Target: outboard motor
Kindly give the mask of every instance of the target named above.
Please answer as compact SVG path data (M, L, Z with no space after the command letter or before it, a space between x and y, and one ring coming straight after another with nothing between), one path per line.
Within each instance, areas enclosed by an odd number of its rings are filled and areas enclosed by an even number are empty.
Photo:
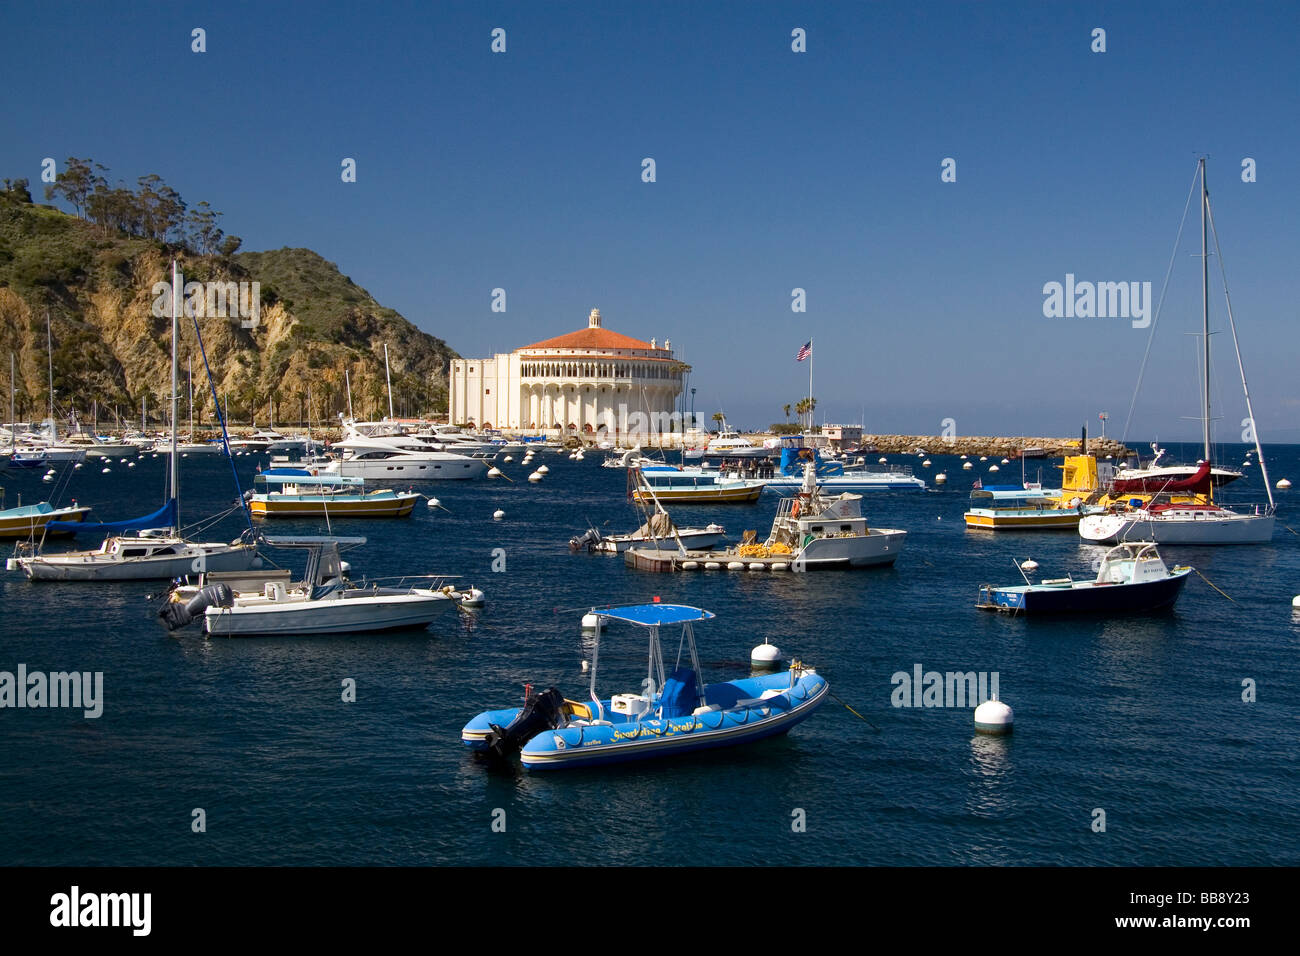
M229 585L221 583L204 586L189 602L183 603L170 601L159 610L158 615L165 623L169 631L188 625L197 617L202 615L207 607L212 606L227 608L233 606L234 594Z
M491 731L486 738L486 752L496 758L504 760L518 753L524 743L537 734L558 727L563 718L564 697L556 687L550 687L546 691L528 696L522 709L512 722L504 729L495 724L491 724Z
M582 535L570 539L569 544L571 551L576 552L584 550L590 551L601 539L601 535L596 529L592 528Z

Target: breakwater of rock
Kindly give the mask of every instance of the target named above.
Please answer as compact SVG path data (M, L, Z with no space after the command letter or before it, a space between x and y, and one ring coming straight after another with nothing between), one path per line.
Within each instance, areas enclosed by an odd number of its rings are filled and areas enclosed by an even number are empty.
M933 454L979 455L1012 458L1024 451L1038 456L1040 450L1047 457L1059 457L1081 453L1081 438L969 436L954 437L907 435L863 435L862 441L864 446L873 444L884 454L915 454L920 450ZM1089 437L1087 444L1088 451L1100 457L1111 455L1120 458L1132 455L1132 451L1114 439Z

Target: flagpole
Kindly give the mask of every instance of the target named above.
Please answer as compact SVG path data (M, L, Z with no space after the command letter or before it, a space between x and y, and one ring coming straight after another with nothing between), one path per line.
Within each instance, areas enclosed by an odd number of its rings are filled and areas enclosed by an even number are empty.
M814 415L812 405L813 377L813 358L812 345L813 341L810 337L809 348L809 393L808 397L809 401L809 432L811 432Z

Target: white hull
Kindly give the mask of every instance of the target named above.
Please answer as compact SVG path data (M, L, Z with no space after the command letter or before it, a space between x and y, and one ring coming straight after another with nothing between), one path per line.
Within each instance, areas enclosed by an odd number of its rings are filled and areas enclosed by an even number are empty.
M260 567L261 561L254 547L221 543L186 544L180 554L135 558L101 554L97 552L77 552L11 559L11 565L16 565L31 581L106 581L167 579L210 571L244 571Z
M1224 516L1204 514L1186 518L1158 518L1139 514L1111 514L1086 516L1079 521L1079 533L1084 539L1099 543L1117 543L1123 541L1152 541L1162 545L1200 545L1261 544L1271 542L1276 518L1272 515L1238 515Z
M489 466L485 460L458 455L447 454L426 456L416 455L370 460L359 459L339 461L338 473L350 477L359 477L368 479L415 480L464 480L478 478L485 474Z
M867 535L842 538L819 538L809 543L792 561L791 569L797 572L823 568L846 567L865 567L892 564L902 552L907 532L890 529L871 529Z
M829 494L838 494L844 492L853 492L903 490L924 490L926 486L924 480L916 477L890 473L864 473L859 475L834 476L817 479L817 487L823 492ZM802 485L802 479L791 477L768 479L766 487L771 490L786 494L798 493Z
M338 594L316 601L301 599L278 602L265 598L242 599L232 608L207 608L204 617L204 626L207 633L220 636L263 636L368 632L425 627L439 616L451 601L439 592L417 590L409 593L371 596L371 592L363 591L349 592L360 596L346 598Z
M674 545L679 537L683 546L688 550L705 550L726 544L727 538L724 531L714 532L701 529L679 529L677 537L660 537L657 545L668 548ZM622 553L632 547L655 546L656 540L649 537L635 537L629 535L604 538L595 546L595 550L604 553Z

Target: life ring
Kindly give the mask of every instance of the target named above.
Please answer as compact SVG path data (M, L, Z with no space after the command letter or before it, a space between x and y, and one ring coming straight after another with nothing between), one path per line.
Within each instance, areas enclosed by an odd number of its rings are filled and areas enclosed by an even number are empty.
M796 500L793 505L791 511L791 518L798 518L801 511L801 501Z

